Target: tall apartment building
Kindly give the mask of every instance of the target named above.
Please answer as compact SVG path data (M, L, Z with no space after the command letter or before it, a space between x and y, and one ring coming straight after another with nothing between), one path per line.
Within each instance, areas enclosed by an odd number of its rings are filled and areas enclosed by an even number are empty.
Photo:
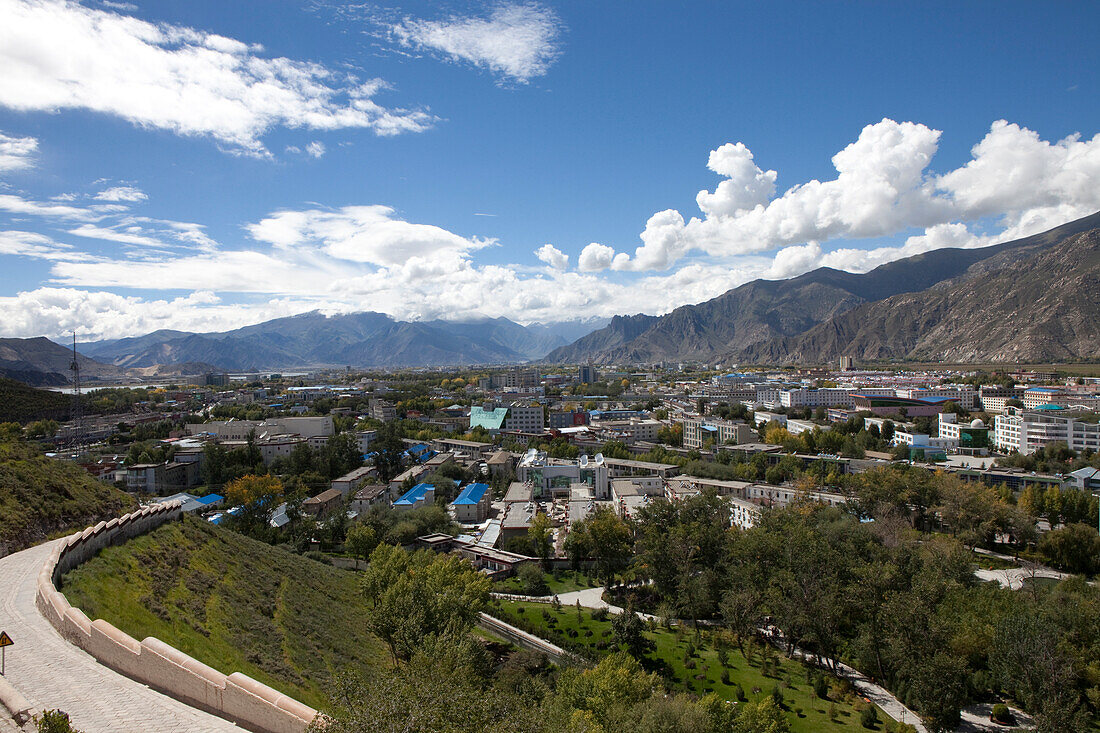
M1023 410L1019 408L1007 407L1004 414L995 416L994 442L998 449L1007 452L1016 451L1022 454L1030 454L1052 442L1065 442L1070 449L1077 451L1090 450L1095 451L1100 450L1100 420L1096 413L1080 413L1056 407L1036 410Z
M581 384L591 384L599 381L599 374L595 367L590 363L585 365L581 365L579 369L579 375L578 379Z

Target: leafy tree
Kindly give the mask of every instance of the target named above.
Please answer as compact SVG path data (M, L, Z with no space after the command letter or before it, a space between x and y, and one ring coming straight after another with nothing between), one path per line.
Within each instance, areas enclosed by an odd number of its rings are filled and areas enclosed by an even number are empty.
M400 473L405 450L398 427L393 422L385 424L378 430L376 438L371 445L374 456L373 460L382 482L387 483L395 476Z
M226 503L231 506L239 507L239 512L231 517L231 525L242 533L259 539L266 538L270 533L270 520L274 511L283 500L283 484L278 478L268 475L247 475L228 483L224 488Z
M628 604L624 612L612 617L612 638L614 643L622 648L633 657L640 660L648 653L655 648L655 644L646 634L646 624L635 612L632 604Z
M786 715L770 695L755 702L749 702L740 706L740 713L733 727L734 733L787 733L790 729Z
M1043 536L1039 543L1039 549L1055 566L1072 573L1094 574L1100 571L1100 539L1095 528L1085 524L1075 523L1049 532Z
M598 507L586 518L574 524L565 542L566 552L575 563L583 559L595 559L596 576L606 583L610 582L614 574L625 568L631 557L633 549L633 534L630 527L608 507Z
M387 644L395 663L406 661L431 638L442 636L457 638L470 629L487 600L490 584L488 579L476 571L468 561L455 555L439 555L427 550L409 553L399 547L381 544L371 553L369 565L362 578L363 588L373 611L367 622L372 632Z
M354 556L358 558L365 559L369 556L378 542L374 529L367 525L361 523L357 523L347 530L346 539L346 546L348 551Z

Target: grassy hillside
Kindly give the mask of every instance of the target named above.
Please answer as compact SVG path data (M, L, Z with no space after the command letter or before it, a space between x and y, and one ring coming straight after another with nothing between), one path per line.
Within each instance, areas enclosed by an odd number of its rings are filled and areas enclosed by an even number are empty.
M131 496L93 478L78 466L44 457L34 446L18 440L0 438L0 556L25 548L59 533L79 529L119 515L137 507L137 502Z
M0 377L0 422L15 422L24 423L35 420L43 419L68 420L71 401L68 396L54 391L35 388L14 380Z
M120 546L107 548L96 558L63 577L63 591L71 603L83 609L92 618L104 618L138 640L153 635L226 674L237 670L315 707L327 707L334 674L348 668L361 670L390 663L382 643L366 631L367 606L355 575L270 546L188 516L183 522L172 522Z

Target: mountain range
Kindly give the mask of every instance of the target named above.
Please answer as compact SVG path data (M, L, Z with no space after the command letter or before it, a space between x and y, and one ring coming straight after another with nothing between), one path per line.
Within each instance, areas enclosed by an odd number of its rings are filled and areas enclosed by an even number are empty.
M1100 335L1100 221L1099 212L1041 234L993 246L970 249L941 249L888 263L861 275L823 267L788 280L750 282L703 303L681 307L661 317L641 315L614 318L608 325L548 354L546 362L645 363L691 360L730 363L824 363L846 354L861 360L914 360L972 362L1039 362L1097 358Z
M193 333L163 330L137 337L83 344L80 348L86 355L121 368L146 368L162 364L200 363L222 370L240 371L306 366L348 366L385 368L465 364L519 363L538 358L555 348L567 344L572 336L602 326L606 321L569 322L523 326L504 318L487 318L463 322L435 321L403 322L380 313L366 312L327 316L316 311L218 333Z

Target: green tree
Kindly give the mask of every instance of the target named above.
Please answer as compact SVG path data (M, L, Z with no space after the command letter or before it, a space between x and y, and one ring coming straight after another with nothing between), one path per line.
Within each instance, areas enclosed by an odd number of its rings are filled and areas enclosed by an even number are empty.
M367 622L372 632L387 644L395 663L406 661L431 638L443 636L459 638L471 628L488 598L490 582L466 560L455 555L438 555L426 550L409 553L399 547L381 544L371 553L369 565L362 578L363 589L372 607L372 613Z
M755 702L749 702L740 706L740 713L736 720L733 730L737 733L787 733L790 729L788 720L782 709L776 703L770 695Z
M370 446L374 454L374 464L378 471L380 479L384 483L388 482L401 471L402 464L405 448L400 436L398 427L392 422L384 425L379 429L376 438Z
M632 555L633 547L633 534L630 527L608 507L598 507L586 518L574 524L565 542L565 548L568 555L575 563L583 559L591 559L595 561L596 576L608 584L615 574L625 568Z
M1057 567L1072 573L1094 574L1100 571L1100 537L1094 527L1085 524L1075 523L1046 533L1039 542L1039 550Z
M349 553L358 558L365 559L371 554L378 542L374 529L367 525L360 523L356 523L347 531L346 538L346 546Z
M646 632L646 624L635 612L632 604L628 604L624 612L612 617L612 639L615 644L621 647L633 657L640 660L651 651L655 649L655 644L648 636Z

